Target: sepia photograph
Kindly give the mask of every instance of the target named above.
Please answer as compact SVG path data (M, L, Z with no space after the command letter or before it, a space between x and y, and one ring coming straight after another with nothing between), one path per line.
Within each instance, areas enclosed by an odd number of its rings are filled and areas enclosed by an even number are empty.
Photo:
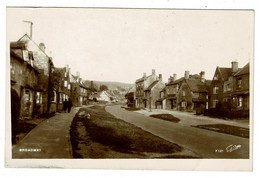
M10 107L6 119L6 167L43 167L55 165L55 161L66 168L84 168L88 167L101 168L108 167L136 169L141 168L153 169L152 165L165 164L165 169L175 169L177 164L182 165L184 170L189 170L200 161L214 171L218 165L222 165L231 161L234 168L240 164L245 165L241 171L248 171L252 169L252 126L254 50L254 10L223 10L175 9L99 8L25 7L6 7L6 58L9 74L6 78L6 84L10 93L7 98ZM201 171L208 168L198 167ZM127 166L128 161L131 166Z

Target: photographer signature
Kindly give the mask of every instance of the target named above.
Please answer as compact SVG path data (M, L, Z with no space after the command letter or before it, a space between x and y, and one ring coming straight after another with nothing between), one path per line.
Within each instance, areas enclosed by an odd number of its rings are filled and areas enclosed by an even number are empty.
M233 151L238 149L242 147L241 145L234 145L232 144L226 147L226 152L233 152Z

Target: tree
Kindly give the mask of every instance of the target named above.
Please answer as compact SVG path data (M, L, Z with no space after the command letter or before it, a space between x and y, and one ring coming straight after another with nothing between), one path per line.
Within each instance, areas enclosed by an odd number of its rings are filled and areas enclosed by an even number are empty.
M101 85L100 87L100 91L104 91L108 90L108 87L105 85Z

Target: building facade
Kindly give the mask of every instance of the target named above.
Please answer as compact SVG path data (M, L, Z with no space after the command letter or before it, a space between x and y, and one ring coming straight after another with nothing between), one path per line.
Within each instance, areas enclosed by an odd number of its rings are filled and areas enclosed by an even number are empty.
M165 85L162 79L162 75L160 73L159 75L159 80L154 81L153 83L144 90L144 99L143 99L146 104L145 103L145 108L153 109L157 108L161 109L162 107L162 103L157 101L161 98L160 96L160 92L165 86Z
M136 101L136 107L144 107L146 108L148 104L145 96L145 92L144 91L154 82L160 78L155 74L155 70L153 68L152 73L152 74L148 76L147 77L145 72L143 76L143 77L139 79L136 80L135 85L136 89L136 93L135 94L136 98L135 103Z
M11 111L14 112L19 112L19 118L23 119L24 118L31 118L36 115L39 115L43 113L42 96L42 88L39 87L39 70L34 64L34 57L31 51L27 51L25 44L22 42L12 42L10 45L10 65L11 93L15 93L19 97L19 101L15 101L20 107L20 111Z

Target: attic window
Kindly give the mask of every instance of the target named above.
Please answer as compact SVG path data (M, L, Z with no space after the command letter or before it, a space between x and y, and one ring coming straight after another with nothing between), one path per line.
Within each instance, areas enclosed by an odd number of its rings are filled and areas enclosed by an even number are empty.
M214 77L214 80L218 80L218 75L217 73Z

